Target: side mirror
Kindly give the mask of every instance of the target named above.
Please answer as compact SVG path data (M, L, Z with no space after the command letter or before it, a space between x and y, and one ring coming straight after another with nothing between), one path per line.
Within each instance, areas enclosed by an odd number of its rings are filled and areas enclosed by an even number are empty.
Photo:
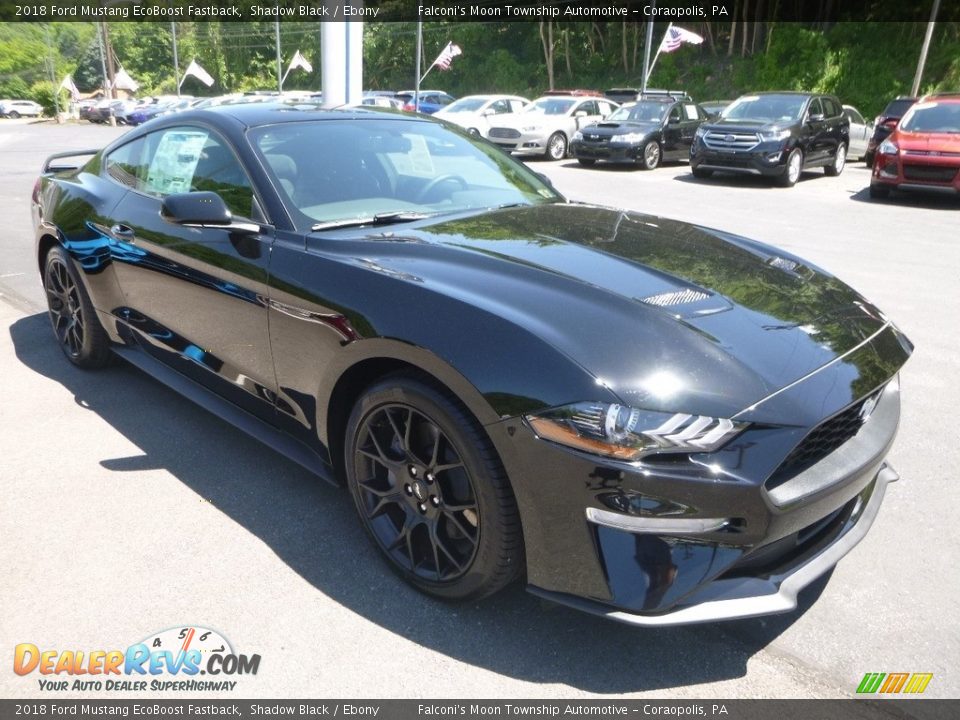
M679 124L682 120L678 117L674 116L670 116L668 119L668 124Z
M174 224L193 227L213 227L243 234L252 234L261 231L256 223L234 221L232 214L221 197L217 193L206 191L198 191L168 195L162 202L160 213L165 220Z
M808 116L808 122L821 122L825 119L825 115L821 113L815 113Z
M575 112L575 117L580 118L587 117L588 115L589 114L585 111L582 110Z
M488 116L492 116L497 114L493 109L489 108L488 108L481 113L481 115L486 117Z

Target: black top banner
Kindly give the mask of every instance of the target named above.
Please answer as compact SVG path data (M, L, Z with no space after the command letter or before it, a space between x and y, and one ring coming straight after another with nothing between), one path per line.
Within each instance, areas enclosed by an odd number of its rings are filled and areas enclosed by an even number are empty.
M362 21L595 22L695 21L718 22L781 22L802 21L828 24L841 21L923 22L931 19L933 0L849 0L826 2L819 0L633 0L453 0L240 0L40 0L20 2L5 1L0 8L0 21L13 22L167 21L182 22L226 21ZM942 21L960 21L960 2L941 2L936 19Z

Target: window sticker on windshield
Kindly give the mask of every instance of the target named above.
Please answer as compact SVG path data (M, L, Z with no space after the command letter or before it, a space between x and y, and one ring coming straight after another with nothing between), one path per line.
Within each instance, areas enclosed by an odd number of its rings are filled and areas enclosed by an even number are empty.
M166 133L161 139L149 167L146 186L149 191L164 195L186 192L190 190L195 170L208 134L202 131L176 131Z

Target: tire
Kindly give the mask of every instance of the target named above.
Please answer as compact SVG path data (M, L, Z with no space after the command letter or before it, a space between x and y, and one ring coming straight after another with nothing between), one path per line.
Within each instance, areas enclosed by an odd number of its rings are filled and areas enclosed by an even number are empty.
M867 167L872 167L874 160L874 153L870 152L866 152L863 159Z
M518 510L506 473L491 443L475 419L455 397L413 372L386 377L366 390L353 408L346 430L344 453L347 484L363 525L391 569L423 593L442 600L461 601L476 599L495 593L518 577L524 566L521 528Z
M787 163L781 176L777 177L776 185L787 188L795 186L802 172L803 162L803 156L801 151L796 147L788 157Z
M19 112L15 111L11 111L8 116L9 118L14 119L19 119L21 116Z
M841 144L838 148L832 163L824 167L824 171L826 176L834 177L838 176L842 173L846 163L846 159L847 149L845 145Z
M548 140L545 155L547 159L556 161L564 159L567 154L567 150L568 146L566 136L561 132L556 132L550 136Z
M468 134L472 135L473 136L480 136L480 133L478 129L472 127L467 130Z
M712 177L713 171L708 169L704 169L699 167L692 167L691 171L694 177L700 179L706 179Z
M93 369L104 367L112 360L109 338L101 325L88 295L67 253L58 245L49 251L44 264L43 283L48 305L48 311L55 336L61 349L69 360L80 368Z
M595 165L596 161L595 159L583 158L578 158L578 163L583 166L588 167Z
M662 158L662 152L659 143L654 140L647 143L643 149L639 161L642 169L647 170L654 170L659 166Z
M871 199L885 199L889 197L891 192L891 188L888 185L876 183L871 183L869 187L869 192Z

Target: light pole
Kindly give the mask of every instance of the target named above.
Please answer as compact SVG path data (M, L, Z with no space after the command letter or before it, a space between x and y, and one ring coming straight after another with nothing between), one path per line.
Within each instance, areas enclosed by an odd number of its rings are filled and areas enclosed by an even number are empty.
M940 0L934 0L930 18L923 43L919 60L911 91L911 96L916 97L918 96L927 57L935 26L936 19L938 12Z

